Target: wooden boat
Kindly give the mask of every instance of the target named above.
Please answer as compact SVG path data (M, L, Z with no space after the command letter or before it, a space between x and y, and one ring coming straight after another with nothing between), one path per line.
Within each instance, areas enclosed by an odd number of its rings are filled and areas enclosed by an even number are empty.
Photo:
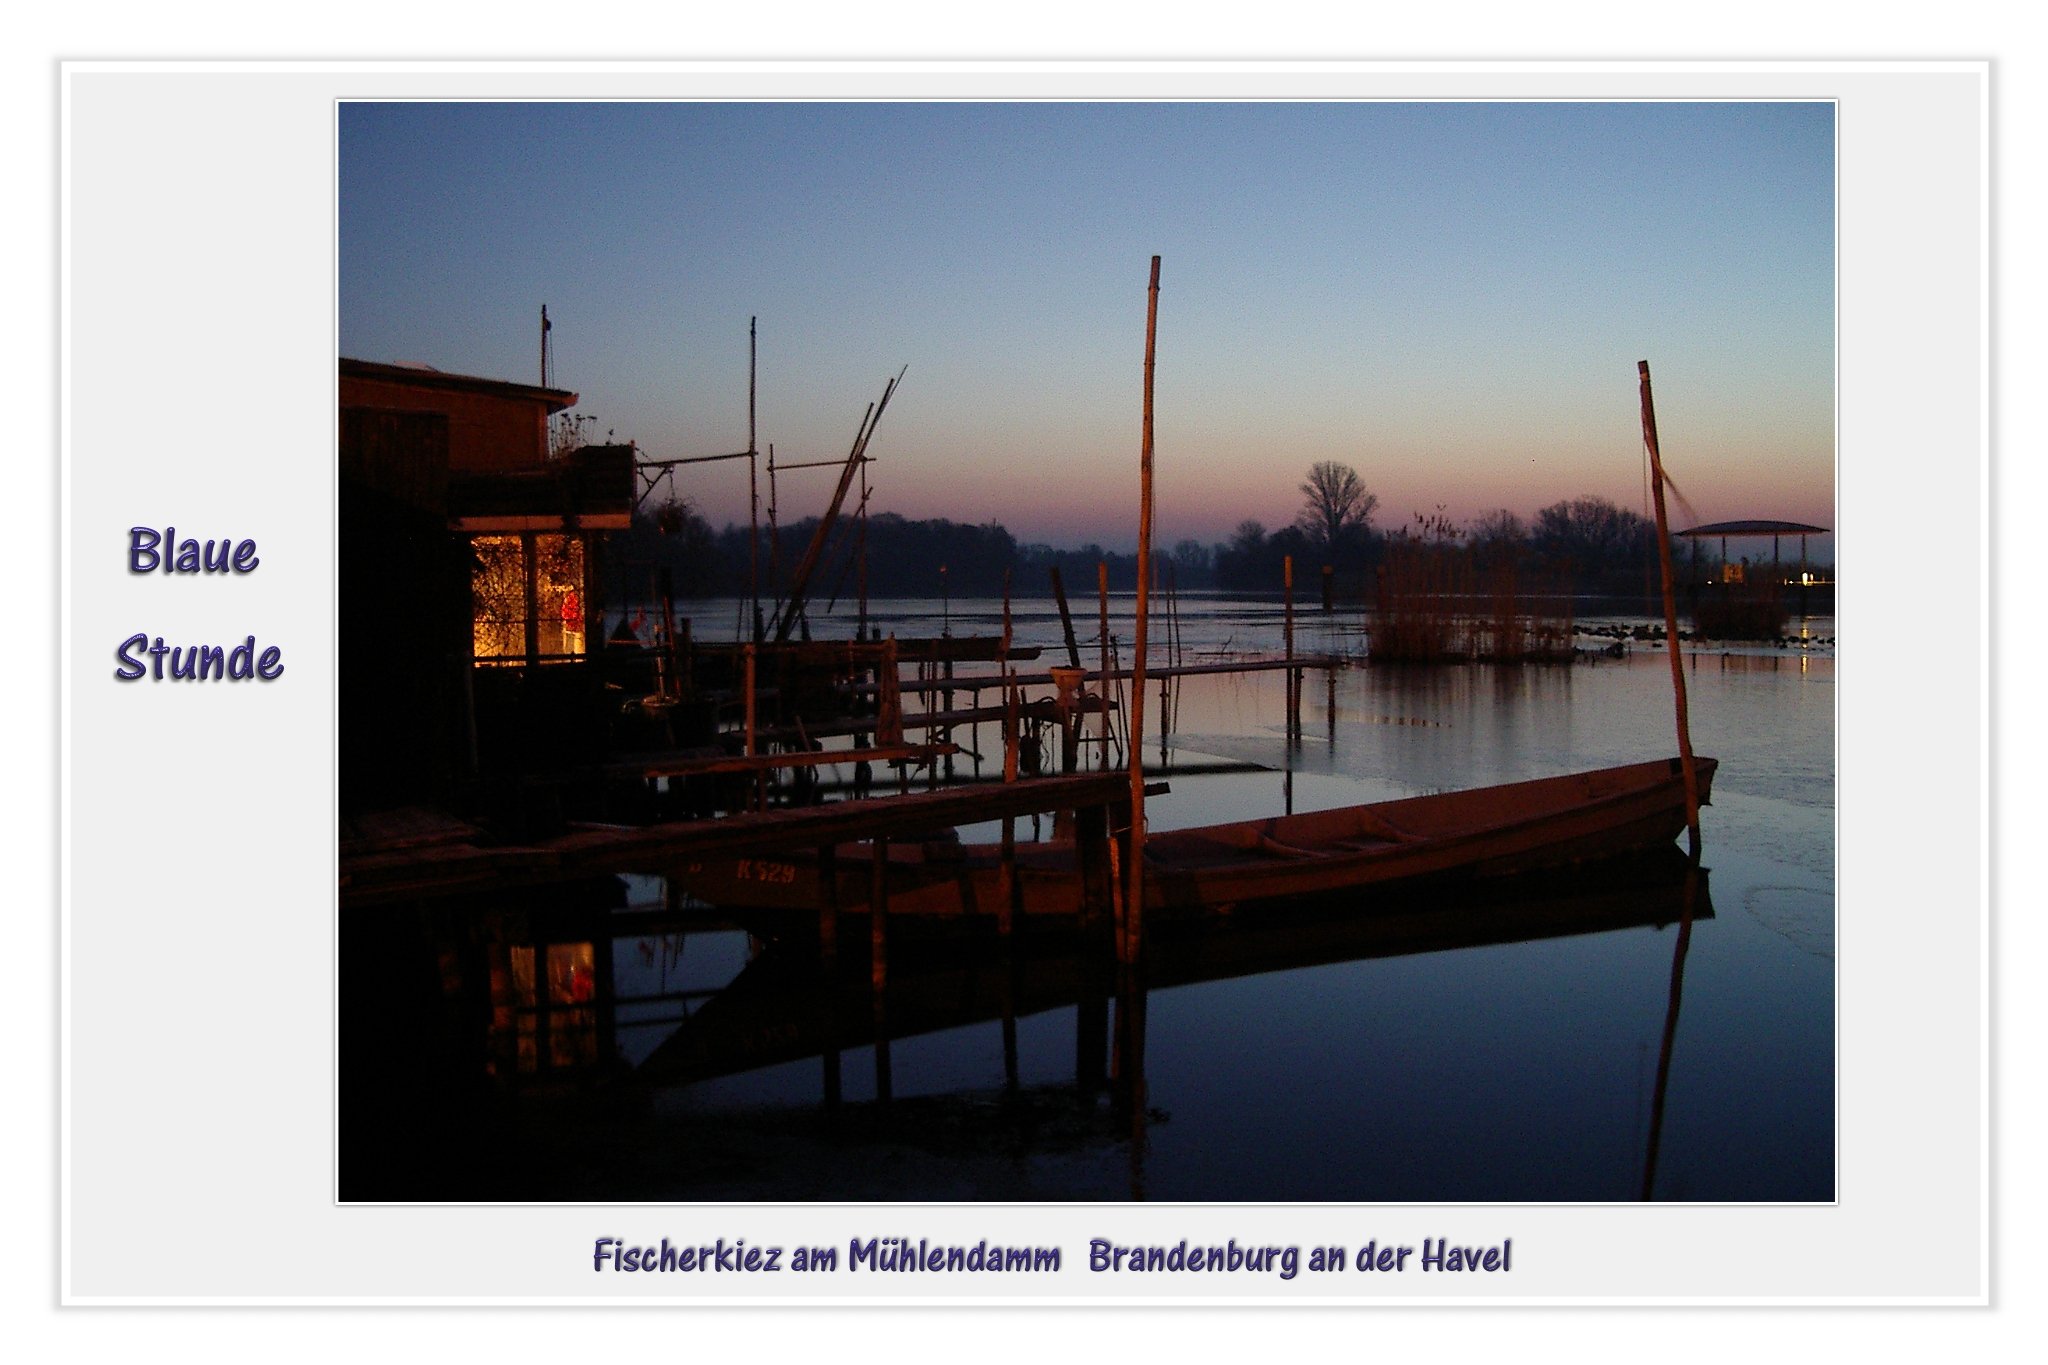
M1678 759L1668 759L1489 787L1155 834L1146 840L1145 904L1148 916L1228 912L1241 905L1457 878L1489 878L1565 868L1666 845L1685 827L1684 782ZM887 846L885 870L889 916L988 917L997 913L1002 882L1000 848L935 840ZM727 910L755 912L751 924L813 924L825 900L820 860L807 852L798 857L705 859L670 871L680 889ZM1076 917L1081 909L1077 854L1071 839L1016 846L1017 908L1027 922ZM865 914L873 872L871 845L847 843L833 849L834 901L844 914ZM1701 801L1709 798L1717 761L1696 759Z

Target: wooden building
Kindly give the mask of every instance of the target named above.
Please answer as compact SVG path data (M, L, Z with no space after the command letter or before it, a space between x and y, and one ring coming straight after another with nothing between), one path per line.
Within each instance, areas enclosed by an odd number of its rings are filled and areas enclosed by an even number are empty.
M578 402L570 391L342 358L339 365L339 701L341 713L341 800L344 811L447 798L473 783L596 757L603 744L601 686L590 656L602 642L598 563L604 533L629 526L634 497L633 446L551 449L550 419Z

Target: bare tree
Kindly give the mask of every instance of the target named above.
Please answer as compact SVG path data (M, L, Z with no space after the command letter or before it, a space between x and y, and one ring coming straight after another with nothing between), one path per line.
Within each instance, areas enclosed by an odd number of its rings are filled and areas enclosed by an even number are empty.
M1369 531L1371 518L1379 503L1377 496L1368 491L1354 468L1333 460L1314 463L1300 489L1307 502L1296 520L1296 526L1326 553L1331 553Z
M1512 560L1524 551L1529 543L1527 527L1520 517L1508 509L1500 508L1485 513L1473 519L1466 528L1466 540L1485 560Z

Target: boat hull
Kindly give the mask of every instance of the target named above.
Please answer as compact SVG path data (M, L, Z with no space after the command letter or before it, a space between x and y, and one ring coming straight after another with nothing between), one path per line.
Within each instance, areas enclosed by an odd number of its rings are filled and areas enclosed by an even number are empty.
M1575 867L1667 845L1687 826L1684 781L1676 758L1492 787L1154 835L1146 844L1145 904L1148 915L1222 914L1244 905L1454 879L1500 878ZM766 916L765 922L814 921L830 905L843 915L865 915L878 874L871 844L839 844L826 858L808 851L787 858L732 858L690 863L671 872L679 887L712 905ZM881 865L890 917L996 918L1005 892L1000 848L936 841L887 845ZM1019 845L1016 854L1014 911L1026 925L1076 920L1083 910L1075 847L1070 840ZM1696 760L1701 802L1710 798L1716 761Z

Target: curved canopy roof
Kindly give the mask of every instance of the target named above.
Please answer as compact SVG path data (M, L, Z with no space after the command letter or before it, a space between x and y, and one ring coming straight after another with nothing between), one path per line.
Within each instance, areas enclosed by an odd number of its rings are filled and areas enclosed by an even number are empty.
M1759 536L1829 534L1829 528L1796 522L1752 519L1728 521L1702 525L1673 532L1674 536L1707 537L1754 535Z

